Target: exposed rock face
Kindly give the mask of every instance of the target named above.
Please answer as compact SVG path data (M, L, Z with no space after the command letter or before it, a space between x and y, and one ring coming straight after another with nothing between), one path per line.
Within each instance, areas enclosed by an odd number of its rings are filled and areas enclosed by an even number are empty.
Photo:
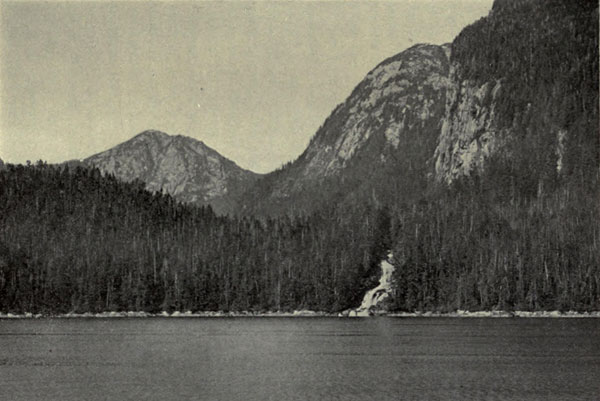
M438 145L434 153L436 177L449 183L460 176L469 175L473 170L483 170L485 159L502 145L508 133L508 129L499 129L496 119L495 101L502 86L500 79L494 84L489 82L479 85L468 80L460 81L456 75L456 68L451 68L450 80L452 83L447 91L446 108L446 113L442 121L442 126Z
M599 149L598 119L598 2L559 0L504 0L495 2L489 15L464 29L452 44L451 81L438 145L435 152L436 180L448 183L473 172L490 171L488 160L495 158L494 174L510 176L524 187L554 185L559 176L568 177L578 173L583 177L594 175L600 161L600 154L592 149Z
M344 167L370 144L369 140L374 136L380 136L384 141L384 147L388 150L397 149L405 132L423 125L425 121L435 116L434 106L441 100L449 83L448 76L448 57L449 47L422 44L413 47L384 61L368 74L344 103L335 110L323 127L317 134L305 153L305 175L317 176L334 174Z
M247 194L242 201L246 213L275 214L291 211L304 212L316 209L321 204L333 201L342 201L351 197L355 199L367 196L381 197L387 191L386 186L395 185L400 188L415 182L414 176L423 177L434 169L427 162L432 157L441 125L447 89L449 85L449 45L442 46L421 44L412 47L384 61L374 68L354 90L347 100L336 108L315 135L302 155L290 165L265 177L254 190ZM412 190L407 187L406 194Z
M241 168L201 142L191 138L182 136L172 136L159 131L145 131L128 141L106 151L92 156L84 160L85 164L97 167L105 173L114 174L117 178L127 181L139 179L145 182L149 190L154 191L162 190L181 201L202 204L210 204L217 212L230 212L233 206L231 198L236 192L244 189L257 179L259 175Z

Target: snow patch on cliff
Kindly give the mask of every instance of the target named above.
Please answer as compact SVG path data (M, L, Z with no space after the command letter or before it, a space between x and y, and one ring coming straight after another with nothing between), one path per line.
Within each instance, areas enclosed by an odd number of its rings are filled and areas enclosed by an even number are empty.
M556 169L559 174L562 171L563 165L563 158L565 150L565 143L567 135L567 131L565 130L559 130L557 133L557 143L558 143L556 152L557 156L557 162Z

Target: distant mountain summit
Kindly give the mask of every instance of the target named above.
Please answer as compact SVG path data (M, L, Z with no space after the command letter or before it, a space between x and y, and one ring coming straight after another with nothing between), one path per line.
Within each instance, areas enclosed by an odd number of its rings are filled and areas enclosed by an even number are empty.
M87 165L96 167L105 173L114 174L117 178L127 181L139 179L145 182L149 190L154 191L160 190L173 196L180 201L201 204L210 204L217 212L224 213L231 212L233 205L231 199L237 192L244 190L260 176L240 167L200 141L180 135L172 136L160 131L149 130L141 133L129 140L110 149L87 158L83 162Z
M367 197L383 200L400 193L408 197L422 186L428 173L433 173L433 163L427 163L433 156L444 112L446 90L449 86L450 45L418 44L380 63L358 85L344 103L336 107L312 139L308 147L297 160L259 181L257 186L240 201L245 213L272 214L303 212L313 210L330 201L350 201Z

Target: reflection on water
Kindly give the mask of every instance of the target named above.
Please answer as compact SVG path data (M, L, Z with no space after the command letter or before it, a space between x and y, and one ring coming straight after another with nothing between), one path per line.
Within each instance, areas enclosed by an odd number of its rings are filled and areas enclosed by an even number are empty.
M596 400L600 398L600 319L405 319L380 317L368 319L307 318L129 319L86 319L0 320L0 399L13 400L301 400L484 400Z

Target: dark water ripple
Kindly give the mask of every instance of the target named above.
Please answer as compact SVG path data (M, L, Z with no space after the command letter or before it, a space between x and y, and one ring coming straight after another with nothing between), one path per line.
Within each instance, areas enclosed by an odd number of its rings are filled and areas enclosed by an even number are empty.
M345 319L327 318L251 318L201 319L75 319L0 320L0 400L372 400L600 400L600 319L488 319L402 318Z

